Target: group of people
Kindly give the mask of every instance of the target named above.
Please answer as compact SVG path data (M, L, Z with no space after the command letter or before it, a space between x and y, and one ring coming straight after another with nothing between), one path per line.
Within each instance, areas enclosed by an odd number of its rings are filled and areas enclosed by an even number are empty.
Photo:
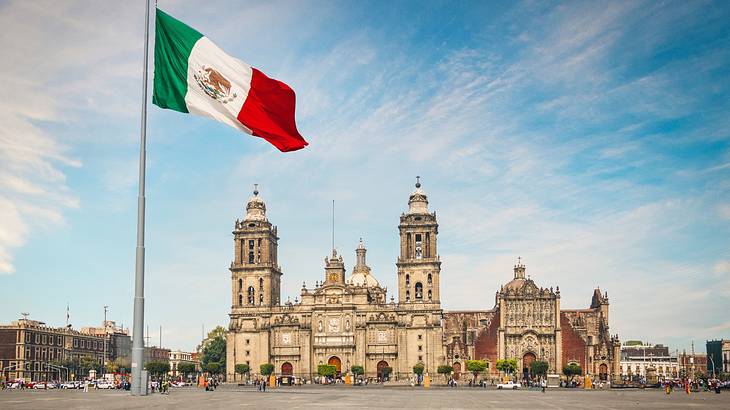
M214 377L209 377L203 381L203 387L204 387L206 391L215 391L220 383L218 379Z

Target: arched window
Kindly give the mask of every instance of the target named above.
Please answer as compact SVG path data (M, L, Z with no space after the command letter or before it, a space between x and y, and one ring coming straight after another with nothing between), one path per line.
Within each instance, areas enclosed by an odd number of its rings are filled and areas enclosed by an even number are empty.
M420 282L416 282L415 287L415 298L417 299L421 299L423 298L423 294L422 283Z
M242 279L239 279L238 282L238 288L240 292L242 289L243 284Z
M263 293L260 293L259 298L259 303L262 304L263 304L264 300L264 296Z
M432 290L428 290L428 300L432 300Z
M408 286L410 285L410 275L408 274L406 274L405 279L405 285Z
M259 278L259 286L260 290L263 290L264 285L264 281L263 278Z
M247 290L247 298L248 304L253 305L255 302L255 291L253 286L249 286Z
M406 301L410 301L410 292L408 289L406 292Z
M430 272L427 277L427 279L428 285L432 285L432 275Z
M242 306L243 304L243 297L240 293L238 296L238 306Z

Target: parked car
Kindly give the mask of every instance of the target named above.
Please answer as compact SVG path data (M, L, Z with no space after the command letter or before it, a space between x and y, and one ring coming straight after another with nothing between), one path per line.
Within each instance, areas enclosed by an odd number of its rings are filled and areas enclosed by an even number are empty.
M55 384L53 383L39 382L35 382L32 388L35 389L52 389L56 388Z
M517 382L510 381L506 383L499 383L497 386L498 389L509 389L516 390L520 388L521 384Z
M114 389L115 387L113 383L105 380L98 380L96 383L96 388L99 389Z
M68 381L62 384L61 383L61 388L66 389L76 389L80 388L80 383L75 381Z

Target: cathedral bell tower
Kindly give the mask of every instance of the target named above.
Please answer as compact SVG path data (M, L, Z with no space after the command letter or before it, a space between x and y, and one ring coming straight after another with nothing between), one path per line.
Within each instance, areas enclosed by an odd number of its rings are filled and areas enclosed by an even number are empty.
M243 220L236 220L234 234L234 259L230 266L232 285L232 308L241 308L278 305L280 301L280 285L282 272L278 264L277 248L278 244L277 229L267 220L265 203L260 196L256 185L246 207L247 214Z
M428 212L428 203L427 196L421 188L420 177L417 177L416 188L410 196L408 212L401 215L399 227L400 237L400 255L397 262L398 280L398 297L399 303L425 303L440 304L440 267L441 263L437 251L437 243L438 225L435 213Z

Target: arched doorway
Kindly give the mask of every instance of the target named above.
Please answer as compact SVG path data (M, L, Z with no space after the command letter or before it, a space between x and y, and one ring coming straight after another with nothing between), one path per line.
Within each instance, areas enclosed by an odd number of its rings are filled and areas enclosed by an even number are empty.
M599 366L599 376L600 380L604 381L608 380L608 368L606 364L604 363Z
M341 362L340 358L336 356L331 356L328 361L328 365L334 365L336 368L338 376L341 372Z
M388 376L387 372L389 372L385 369L389 368L388 362L384 360L382 360L377 363L377 375L381 380L385 380Z
M522 365L523 363L523 378L527 380L530 376L531 372L531 364L536 360L536 356L533 353L529 352L523 356Z
M289 376L293 375L293 367L291 363L287 362L285 362L281 367L281 375L284 376Z
M461 371L461 365L459 362L455 362L452 367L453 367L453 377L455 380L459 380Z

